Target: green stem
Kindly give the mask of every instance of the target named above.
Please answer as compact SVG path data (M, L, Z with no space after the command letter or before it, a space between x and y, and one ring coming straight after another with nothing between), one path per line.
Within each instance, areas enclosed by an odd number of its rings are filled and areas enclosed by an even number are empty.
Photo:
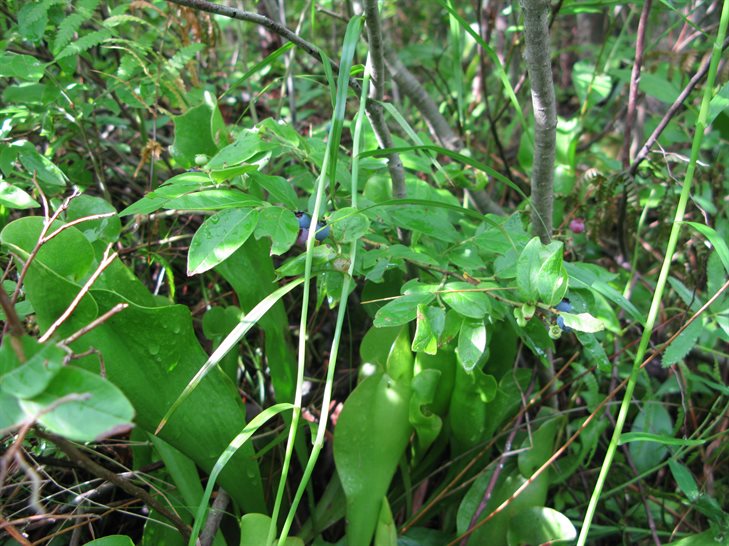
M311 215L311 225L317 227L321 213L327 178L333 189L336 183L334 166L336 161L346 106L348 77L361 27L362 17L355 17L350 20L345 33L340 69L337 84L337 94L333 117L320 175L317 181L314 208ZM296 388L293 410L281 475L274 505L269 533L266 544L271 544L275 536L278 517L280 511L301 413L303 392L308 316L308 306L312 274L313 252L315 244L316 229L310 229L307 237L301 317L299 335Z
M349 269L344 278L337 317L336 325L331 347L325 387L317 433L307 465L303 473L302 478L293 500L279 539L278 546L283 546L290 530L298 506L313 472L314 468L323 445L329 416L329 410L334 382L334 377L343 324L346 313L346 307L356 258L357 242L351 244L349 260ZM365 116L365 108L369 83L369 74L365 74L362 86L362 92L357 120L355 125L351 175L352 185L352 207L357 209L357 186L359 162L358 154L361 143L362 122Z
M729 0L724 0L718 33L714 41L711 62L692 145L690 159L666 250L665 256L658 279L645 326L635 358L632 369L618 415L614 432L584 518L577 546L584 546L586 542L592 520L617 448L636 384L641 362L647 350L661 303L663 292L667 281L671 263L677 244L682 222L688 201L697 161L706 126L713 87L729 20Z

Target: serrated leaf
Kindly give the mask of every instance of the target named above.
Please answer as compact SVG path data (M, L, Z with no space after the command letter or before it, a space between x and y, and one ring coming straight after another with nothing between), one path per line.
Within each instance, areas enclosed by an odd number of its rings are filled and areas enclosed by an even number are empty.
M74 35L81 26L90 17L90 13L77 12L68 16L59 24L53 44L52 49L53 54L56 55L71 41Z
M601 331L605 329L604 322L588 313L582 313L576 314L563 312L559 314L563 318L565 326L577 331L589 333L593 333Z
M271 255L278 255L282 254L291 248L295 242L299 231L299 226L297 218L290 210L279 207L265 207L260 212L255 233L256 240L265 237L270 237L272 242Z
M193 237L188 255L187 274L192 275L202 273L212 268L223 261L244 244L253 232L257 224L258 214L257 209L231 209L222 211L207 219L198 230Z
M662 366L667 367L672 365L683 359L694 347L703 329L703 321L699 317L687 327L665 350L662 361Z
M102 29L88 33L81 37L77 40L63 48L56 56L55 60L58 61L66 57L82 53L104 42L113 36L112 32L109 29L103 28Z

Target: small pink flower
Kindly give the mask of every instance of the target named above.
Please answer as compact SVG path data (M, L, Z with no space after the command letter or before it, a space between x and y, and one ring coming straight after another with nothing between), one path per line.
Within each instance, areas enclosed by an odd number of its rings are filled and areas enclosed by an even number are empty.
M585 226L584 219L580 218L576 218L572 220L569 225L569 229L574 233L577 234L581 233L585 231Z

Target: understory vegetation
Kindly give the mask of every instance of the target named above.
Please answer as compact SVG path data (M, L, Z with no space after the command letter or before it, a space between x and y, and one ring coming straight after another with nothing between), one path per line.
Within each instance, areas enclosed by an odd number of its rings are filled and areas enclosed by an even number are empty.
M582 544L729 544L729 280L729 125L728 0L453 2L376 2L145 0L9 0L0 5L0 252L3 335L0 356L0 545L400 546Z

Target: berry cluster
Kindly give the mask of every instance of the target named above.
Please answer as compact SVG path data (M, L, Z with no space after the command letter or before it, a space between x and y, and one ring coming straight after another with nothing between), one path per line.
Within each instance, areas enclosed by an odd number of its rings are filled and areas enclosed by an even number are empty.
M300 245L305 245L308 238L311 225L311 217L304 212L297 212L296 215L298 219L300 230L297 238L296 243ZM330 227L325 223L318 222L316 226L315 239L320 242L326 239L330 233Z

